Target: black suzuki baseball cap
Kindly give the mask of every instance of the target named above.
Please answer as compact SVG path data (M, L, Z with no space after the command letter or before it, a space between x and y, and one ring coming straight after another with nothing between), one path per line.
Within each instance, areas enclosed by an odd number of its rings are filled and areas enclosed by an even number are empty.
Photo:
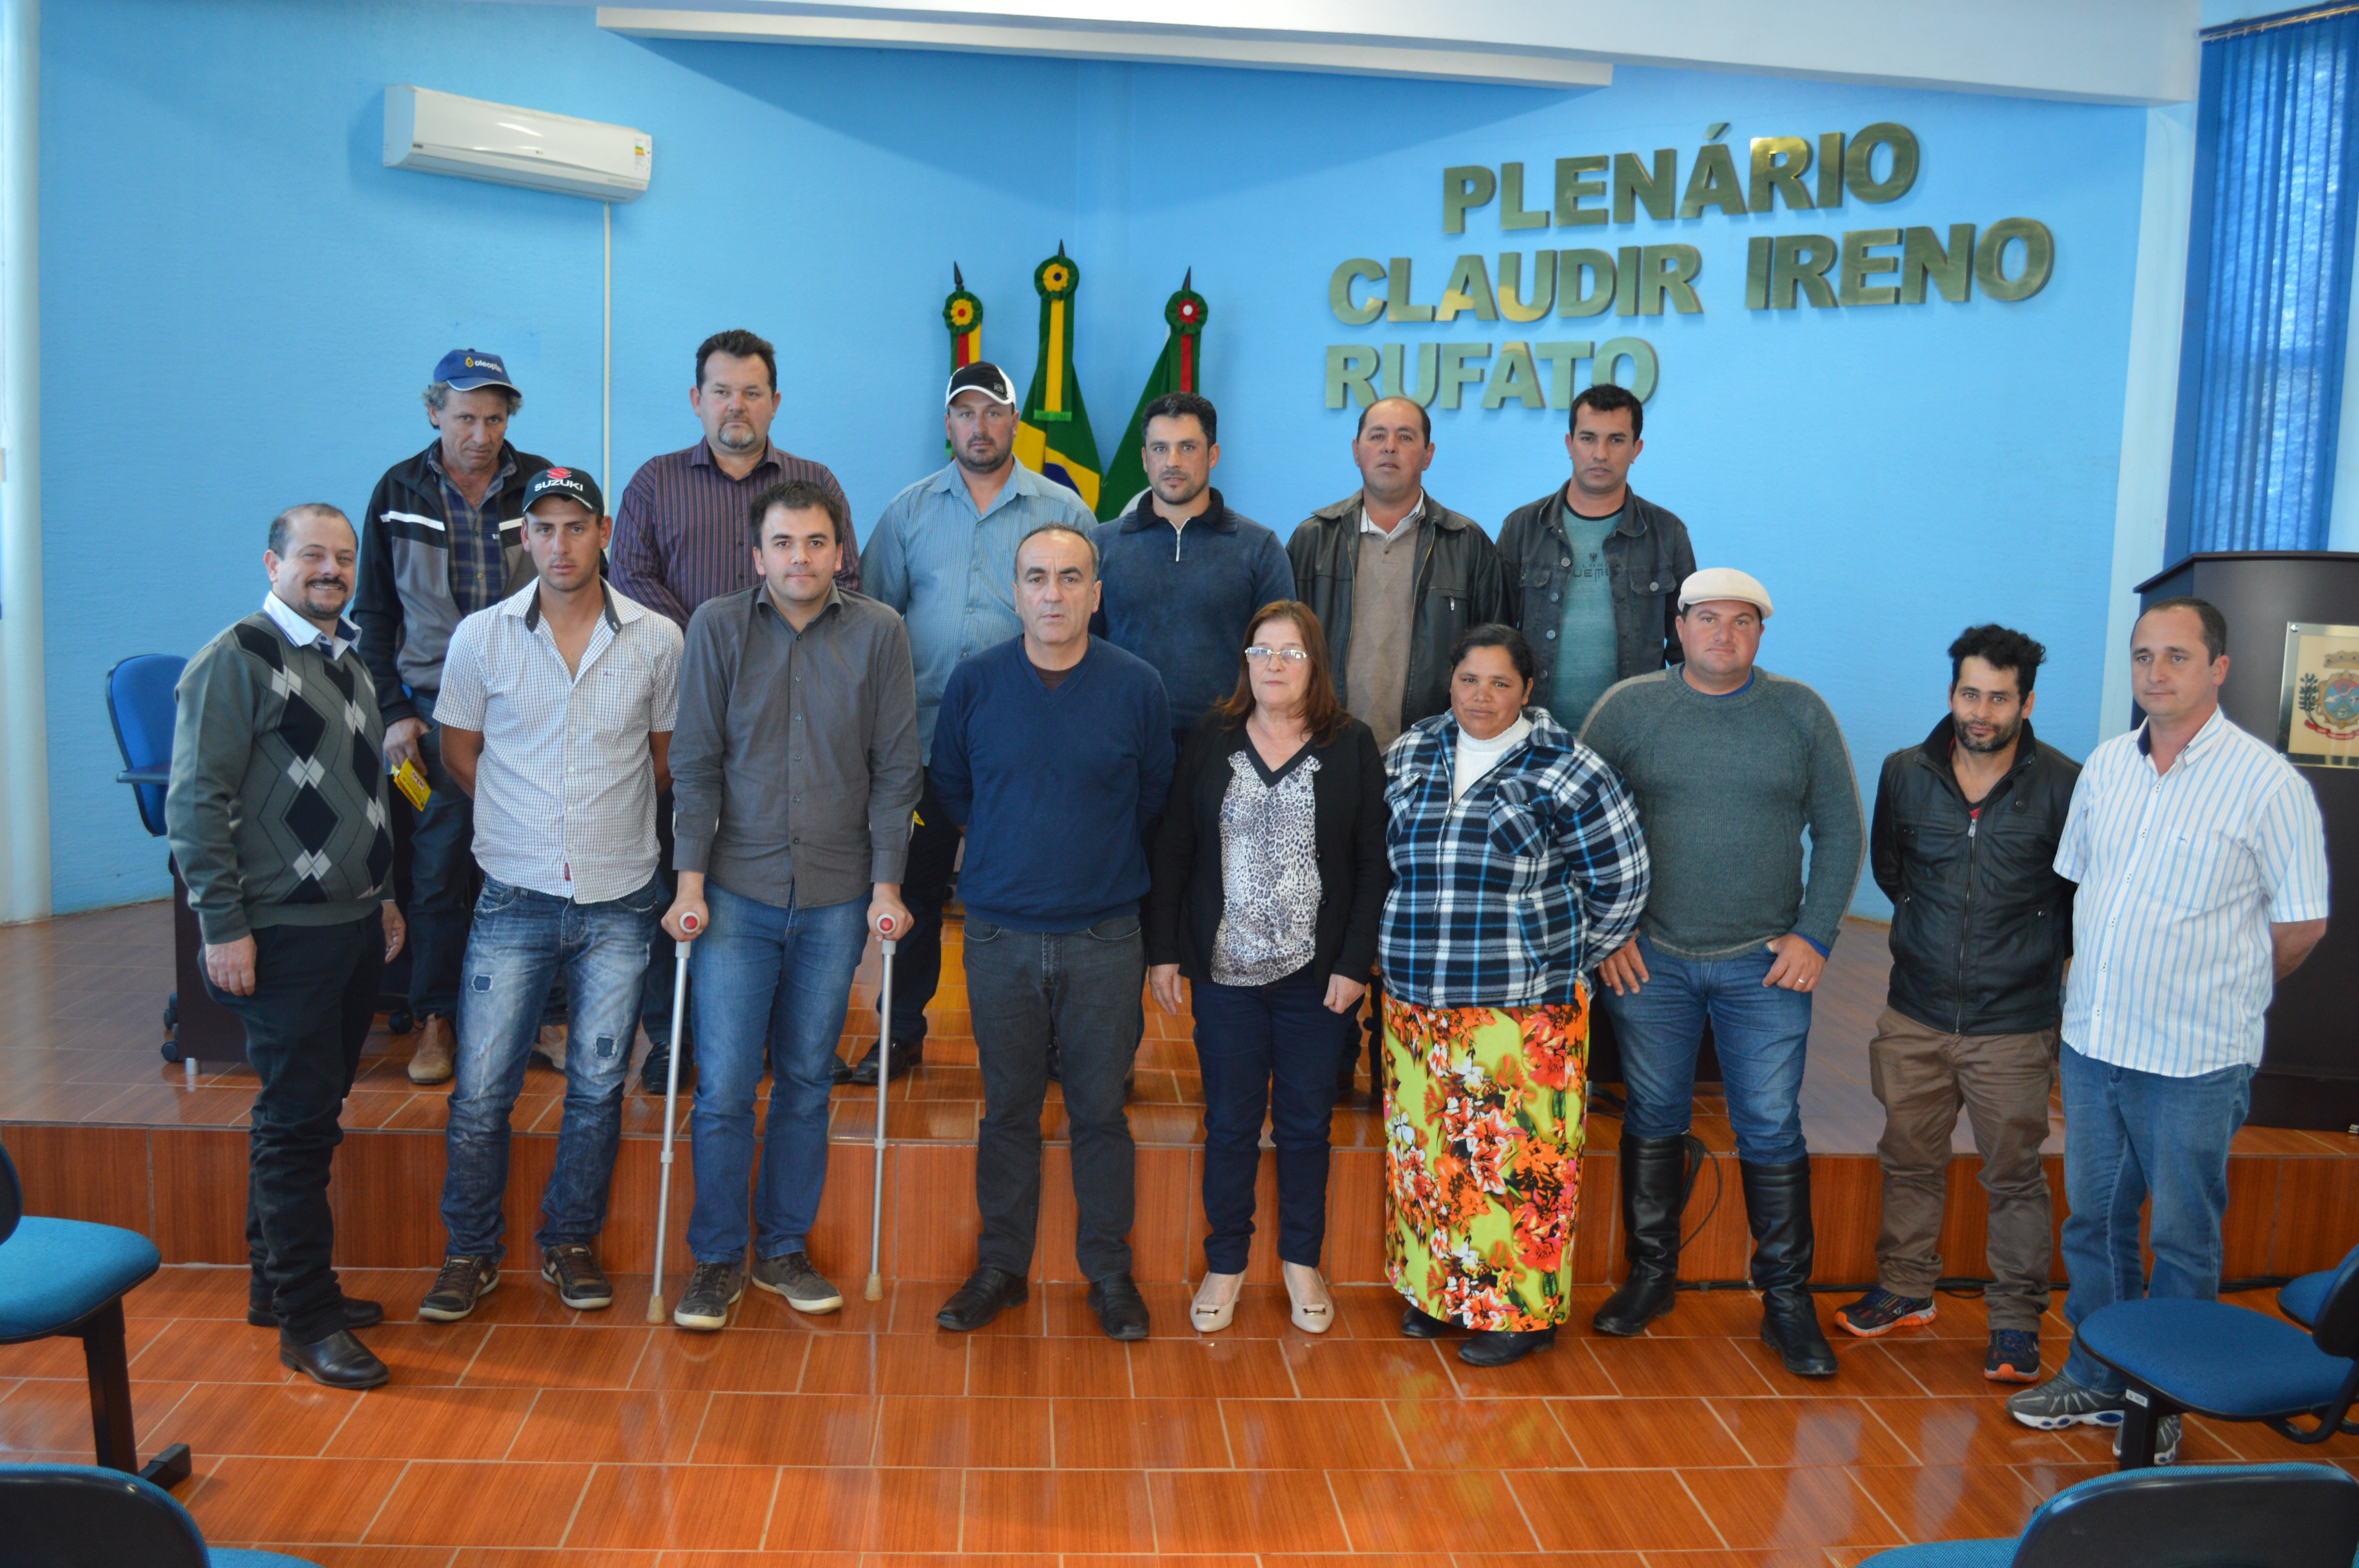
M585 470L554 467L536 472L527 481L524 498L524 510L528 511L538 500L552 494L567 496L582 503L595 516L604 516L601 492L594 480Z

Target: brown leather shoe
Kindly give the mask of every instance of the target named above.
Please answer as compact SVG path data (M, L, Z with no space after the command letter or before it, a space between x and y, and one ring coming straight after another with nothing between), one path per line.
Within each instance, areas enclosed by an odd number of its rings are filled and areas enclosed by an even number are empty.
M420 1022L408 1072L409 1079L416 1084L426 1085L442 1083L453 1077L455 1038L451 1020L430 1015Z
M560 1074L566 1070L568 1041L568 1028L564 1025L544 1025L538 1030L531 1054L531 1060L536 1064L545 1065Z

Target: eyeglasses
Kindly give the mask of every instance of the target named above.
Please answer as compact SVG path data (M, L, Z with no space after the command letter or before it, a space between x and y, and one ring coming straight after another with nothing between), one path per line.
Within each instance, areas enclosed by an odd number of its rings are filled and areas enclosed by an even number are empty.
M1308 651L1298 648L1275 649L1256 645L1244 649L1245 658L1254 665L1266 664L1274 656L1288 665L1299 665L1310 657Z

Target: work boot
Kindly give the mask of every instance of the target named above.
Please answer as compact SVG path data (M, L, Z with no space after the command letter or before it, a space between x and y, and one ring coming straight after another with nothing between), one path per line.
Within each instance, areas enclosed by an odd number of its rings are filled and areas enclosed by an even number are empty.
M408 1066L408 1076L414 1084L427 1085L442 1083L451 1078L454 1071L455 1036L451 1020L440 1016L429 1016L420 1021L411 1057Z
M923 1062L923 1040L903 1041L896 1039L892 1042L889 1065L891 1079L898 1080ZM875 1087L877 1082L879 1046L873 1043L857 1064L840 1068L837 1081L863 1087Z
M640 1068L641 1090L648 1096L661 1098L668 1090L673 1046L649 1038L649 1047ZM693 1088L695 1082L692 1047L684 1044L679 1052L678 1088L683 1096Z
M1672 1312L1675 1300L1687 1165L1687 1137L1647 1138L1625 1134L1620 1144L1619 1165L1621 1208L1629 1271L1624 1282L1593 1315L1593 1327L1600 1334L1616 1336L1640 1336L1651 1321Z
M1762 1294L1764 1312L1760 1338L1779 1354L1787 1371L1798 1376L1820 1378L1834 1376L1838 1362L1820 1326L1809 1284L1814 1260L1814 1236L1810 1206L1808 1157L1775 1165L1739 1161L1749 1227L1756 1242L1751 1269L1751 1284Z

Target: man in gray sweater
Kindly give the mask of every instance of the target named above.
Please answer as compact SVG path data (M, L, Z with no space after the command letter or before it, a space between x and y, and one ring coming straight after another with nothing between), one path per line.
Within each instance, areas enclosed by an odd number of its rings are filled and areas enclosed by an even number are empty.
M358 541L339 510L317 503L292 508L272 522L263 562L271 585L261 608L215 637L190 661L179 681L166 816L169 844L201 930L207 991L244 1023L247 1058L261 1081L251 1116L248 1239L252 1273L249 1322L279 1328L281 1362L331 1387L366 1388L386 1380L386 1366L349 1332L382 1321L381 1305L342 1296L332 1263L333 1221L327 1190L341 1112L373 1021L382 966L400 950L405 928L388 883L393 857L376 690L342 612L352 595Z
M1755 665L1770 597L1750 575L1723 567L1695 572L1681 584L1677 628L1685 663L1614 684L1589 714L1580 740L1620 771L1636 798L1654 865L1653 887L1636 937L1601 964L1602 1004L1616 1027L1627 1093L1619 1164L1629 1276L1593 1320L1601 1334L1634 1336L1673 1307L1696 1056L1708 1017L1724 1076L1754 1250L1751 1281L1765 1299L1761 1336L1795 1375L1830 1377L1837 1368L1808 1291L1813 1259L1809 1161L1798 1111L1814 990L1858 877L1865 829L1849 753L1833 715L1814 690ZM1805 883L1803 834L1811 845Z

